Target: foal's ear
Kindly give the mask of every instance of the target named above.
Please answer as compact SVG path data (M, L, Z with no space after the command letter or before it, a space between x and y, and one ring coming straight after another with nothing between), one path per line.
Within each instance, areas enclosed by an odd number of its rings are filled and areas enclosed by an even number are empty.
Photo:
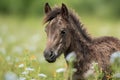
M49 13L51 10L51 8L48 3L45 3L45 7L44 8L45 14Z
M62 2L61 13L61 14L64 19L68 19L68 10L65 4L63 3Z

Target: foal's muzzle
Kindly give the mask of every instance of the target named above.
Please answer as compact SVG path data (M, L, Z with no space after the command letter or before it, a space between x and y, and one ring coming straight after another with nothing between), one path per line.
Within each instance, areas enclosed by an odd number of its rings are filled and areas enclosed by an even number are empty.
M44 56L46 60L50 63L52 63L56 61L56 57L55 53L51 50L50 51L46 50L44 52Z

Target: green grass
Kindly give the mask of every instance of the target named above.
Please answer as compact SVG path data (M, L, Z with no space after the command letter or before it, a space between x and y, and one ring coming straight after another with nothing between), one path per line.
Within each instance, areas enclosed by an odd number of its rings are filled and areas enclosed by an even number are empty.
M69 72L56 72L57 69L61 68L65 68L67 67L65 61L63 57L63 55L54 63L51 64L46 62L43 57L43 51L45 47L46 37L46 35L44 31L44 26L42 23L43 18L40 17L36 18L32 17L23 19L19 17L9 16L0 16L0 80L5 80L5 76L9 77L9 76L19 77L26 78L26 80L66 80L68 75L66 74ZM96 37L105 35L114 36L120 38L120 21L105 20L99 19L95 17L91 18L91 17L90 17L85 16L81 17L81 20L85 25L88 31L91 35ZM119 69L116 69L119 67L115 67L119 65L116 65L113 67L117 73ZM40 77L39 73L40 74L44 73L47 77Z

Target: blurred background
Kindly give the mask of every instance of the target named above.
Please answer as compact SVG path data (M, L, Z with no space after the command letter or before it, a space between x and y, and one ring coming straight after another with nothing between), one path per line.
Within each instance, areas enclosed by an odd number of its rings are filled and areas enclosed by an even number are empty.
M66 3L68 7L69 6L71 8L72 8L78 12L78 13L86 15L91 15L103 17L108 18L108 17L111 18L120 18L120 7L119 5L120 1L118 0L112 1L114 0L100 0L98 1L94 0L88 1L90 0L82 0L78 1L78 0L73 1L63 0L65 1L59 0L54 0L50 1L44 0L46 1L42 0L16 0L18 1L14 0L1 0L0 3L0 13L4 15L9 15L24 16L43 16L43 8L45 3L48 2L50 2L48 3L52 5L52 6L56 4L57 5L61 5L61 3Z
M55 70L62 67L66 67L66 64L64 58L63 60L63 56L59 58L57 62L52 64L47 63L44 59L43 56L43 51L45 47L46 37L44 30L43 17L44 19L44 5L47 1L53 8L56 5L61 6L61 2L66 4L68 8L73 10L80 16L80 20L85 26L90 34L95 37L104 36L108 35L109 36L114 36L119 38L120 40L120 0L0 0L0 76L1 80L7 80L6 75L8 78L8 72L12 72L12 75L24 76L24 74L20 74L25 70L26 67L31 67L35 69L35 71L39 71L38 73L43 73L48 75L46 76L51 76L51 75L55 76ZM24 65L22 69L21 70L20 65L22 64ZM30 74L34 77L36 75ZM49 68L45 67L49 65ZM33 73L36 74L35 72Z

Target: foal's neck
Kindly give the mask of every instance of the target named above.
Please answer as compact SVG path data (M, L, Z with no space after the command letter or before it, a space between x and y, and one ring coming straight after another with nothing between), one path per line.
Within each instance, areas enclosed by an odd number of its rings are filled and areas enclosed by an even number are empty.
M76 56L81 56L87 53L86 51L90 50L89 49L89 45L91 44L88 40L88 43L82 36L77 33L78 32L72 31L74 32L70 32L73 33L71 38L71 42L70 46L66 52L65 54L67 55L65 55L66 57L69 53L74 52L78 55Z
M92 41L91 35L90 37L89 35L86 31L86 30L83 26L79 20L80 19L76 19L78 18L73 15L71 15L70 18L71 19L70 22L69 26L71 26L70 30L71 32L71 42L70 46L66 52L65 53L65 57L70 53L74 51L75 52L77 57L82 60L85 60L86 58L89 59L88 56L90 57L90 54L87 53L91 50L88 49L90 48L89 45L91 45Z

